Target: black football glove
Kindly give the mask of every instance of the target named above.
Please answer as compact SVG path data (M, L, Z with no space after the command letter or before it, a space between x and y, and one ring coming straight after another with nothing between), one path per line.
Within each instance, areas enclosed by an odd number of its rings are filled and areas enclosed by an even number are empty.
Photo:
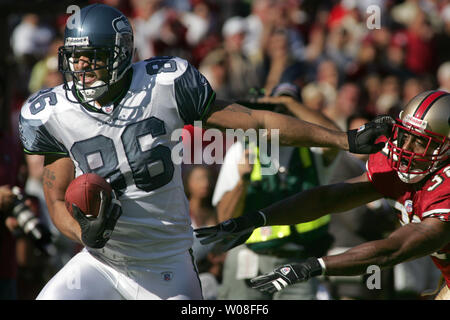
M250 280L251 288L257 289L263 292L271 294L281 290L290 285L300 282L304 282L308 280L312 277L317 276L322 274L322 268L317 258L308 258L305 262L292 264L287 264L276 268L273 272L256 277Z
M240 217L227 220L215 226L195 229L196 237L201 239L200 244L208 244L216 242L214 249L218 251L224 252L245 242L252 233L254 229L263 226L265 223L265 219L260 212L257 211Z
M392 132L392 127L395 122L393 118L387 115L381 115L383 116L378 116L373 120L361 126L360 128L347 131L348 138L349 150L351 153L364 154L368 154L375 153L379 151L384 147L385 143L379 143L375 144L375 141L381 136L391 137L390 136Z
M101 199L99 211L97 217L88 217L74 204L72 204L73 211L73 215L81 227L82 236L82 240L85 245L92 248L103 248L109 239L115 226L117 221L122 213L121 204L113 190L111 196L112 200L108 203L105 191L101 191L100 196Z

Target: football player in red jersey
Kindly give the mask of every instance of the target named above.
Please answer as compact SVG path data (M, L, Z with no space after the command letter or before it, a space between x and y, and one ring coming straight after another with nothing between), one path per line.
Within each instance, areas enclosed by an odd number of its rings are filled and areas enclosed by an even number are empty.
M371 155L367 163L367 172L360 177L341 183L319 187L302 192L248 216L229 220L213 227L197 229L197 235L203 243L218 241L218 245L227 250L245 241L254 228L273 225L288 225L311 221L331 212L343 212L366 203L385 197L392 200L399 211L399 218L402 226L384 239L365 243L351 249L342 254L317 258L308 258L305 262L280 266L270 273L259 276L251 280L252 286L262 291L271 292L278 291L291 284L323 274L334 276L347 276L364 274L369 266L375 265L381 268L390 267L402 262L429 255L442 273L447 283L436 298L441 299L450 299L450 145L450 94L442 91L428 91L418 95L409 102L393 126L393 132L382 151Z

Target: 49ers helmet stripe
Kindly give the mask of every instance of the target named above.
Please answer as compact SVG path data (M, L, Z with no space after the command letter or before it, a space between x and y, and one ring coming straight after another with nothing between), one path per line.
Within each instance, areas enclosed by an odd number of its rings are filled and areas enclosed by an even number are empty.
M424 119L427 113L431 108L434 103L440 98L449 94L443 91L437 91L431 93L424 98L424 99L418 106L414 113L414 117L420 119Z

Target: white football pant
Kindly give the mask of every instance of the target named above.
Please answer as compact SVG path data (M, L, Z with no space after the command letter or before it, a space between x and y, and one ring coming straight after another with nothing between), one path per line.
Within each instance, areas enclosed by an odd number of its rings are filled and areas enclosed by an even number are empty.
M198 300L202 299L201 287L196 268L194 264L192 255L188 252L184 254L153 262L127 262L108 264L96 258L85 249L76 255L47 283L38 296L36 300L145 300L155 300L166 299L183 300L187 299Z

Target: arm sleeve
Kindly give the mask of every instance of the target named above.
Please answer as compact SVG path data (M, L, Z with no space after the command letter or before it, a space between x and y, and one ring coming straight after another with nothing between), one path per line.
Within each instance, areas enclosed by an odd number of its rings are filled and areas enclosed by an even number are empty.
M20 138L24 148L24 151L29 154L53 154L68 155L69 153L66 148L53 137L48 131L45 127L41 120L35 119L26 119L21 115L19 118L19 126Z
M204 116L208 113L209 108L215 99L215 93L206 78L195 68L190 64L188 64L186 71L174 81L176 103L180 114L186 125L187 124L192 124L196 120L202 120Z
M445 185L441 185L439 188L428 193L427 194L424 201L425 202L424 207L422 214L422 219L430 217L437 218L442 221L449 222L450 220L450 180L445 179Z

